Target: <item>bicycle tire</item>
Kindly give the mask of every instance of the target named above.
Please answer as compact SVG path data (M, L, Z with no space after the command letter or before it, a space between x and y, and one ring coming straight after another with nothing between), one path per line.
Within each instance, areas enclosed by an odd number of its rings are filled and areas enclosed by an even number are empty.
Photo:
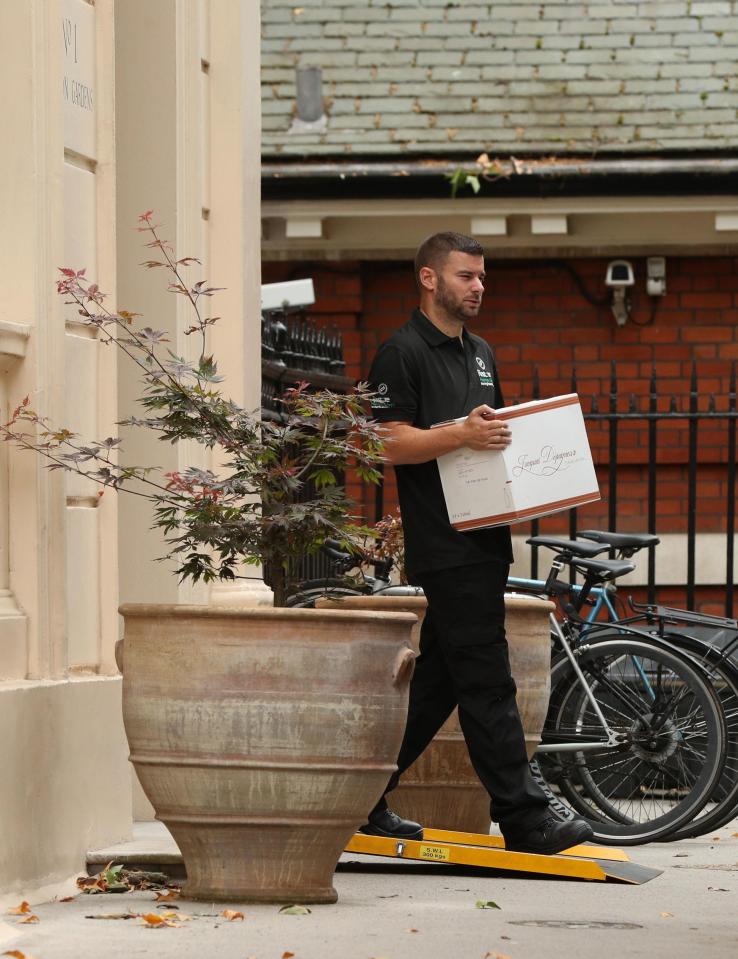
M720 828L734 818L738 812L738 670L731 659L725 657L721 651L694 637L671 630L663 637L681 651L686 651L702 666L719 698L726 725L726 757L721 776L706 805L693 821L677 829L671 837L676 840L700 836Z
M720 777L725 756L725 736L717 697L697 668L686 657L655 644L628 637L590 641L576 652L578 662L610 726L623 735L622 749L537 755L540 774L548 780L553 756L559 770L547 790L565 803L574 808L589 821L599 842L632 845L663 839L691 820L705 806ZM543 736L583 742L600 733L591 706L568 658L558 659L552 670L552 698ZM636 794L626 794L631 781Z
M289 608L314 608L316 599L323 598L340 600L341 598L371 595L370 593L357 589L353 589L344 585L338 585L334 586L327 583L325 585L302 590L289 597L286 604Z
M680 827L666 838L671 841L697 837L716 830L732 820L738 812L738 670L733 659L723 650L712 646L707 638L703 638L691 631L683 631L673 624L665 631L652 622L653 641L667 648L674 648L682 654L689 656L699 667L717 695L722 713L725 729L726 753L721 776L706 804L693 820ZM632 617L625 624L627 628L640 625L636 618ZM611 634L611 638L620 635L616 632Z

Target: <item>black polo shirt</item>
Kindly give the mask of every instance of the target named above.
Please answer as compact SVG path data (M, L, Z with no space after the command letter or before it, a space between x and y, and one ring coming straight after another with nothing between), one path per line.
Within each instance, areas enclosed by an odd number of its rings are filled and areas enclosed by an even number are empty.
M464 416L483 403L496 409L504 405L492 351L485 341L464 329L461 339L448 336L434 326L420 310L415 310L409 321L382 344L371 367L369 381L376 395L372 402L373 415L379 422L404 421L424 430L436 423ZM405 539L406 567L410 579L423 572L498 560L509 562L512 558L510 530L508 526L463 532L455 531L449 521L436 460L421 463L395 466Z

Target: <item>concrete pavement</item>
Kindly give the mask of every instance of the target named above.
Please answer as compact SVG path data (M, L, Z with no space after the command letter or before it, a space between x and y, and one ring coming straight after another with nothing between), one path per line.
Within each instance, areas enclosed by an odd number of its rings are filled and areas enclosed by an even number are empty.
M153 892L91 896L79 893L71 902L50 902L32 908L39 921L20 925L21 917L5 915L0 926L0 951L14 950L34 959L72 959L155 956L159 959L250 959L279 959L293 953L295 959L560 959L603 959L612 955L650 959L729 959L738 957L738 820L710 836L671 844L654 844L627 850L634 862L664 870L664 874L641 886L494 875L452 869L441 864L406 864L346 855L334 880L340 897L336 905L312 906L309 915L281 915L277 906L195 903L177 899L179 925L147 928L142 918L91 918L132 913L159 913ZM155 862L168 852L176 857L176 850L161 825L153 824L137 831L137 844L99 851L98 859L138 859L148 852ZM494 900L500 909L476 909L477 900ZM244 913L244 920L223 917L224 907Z

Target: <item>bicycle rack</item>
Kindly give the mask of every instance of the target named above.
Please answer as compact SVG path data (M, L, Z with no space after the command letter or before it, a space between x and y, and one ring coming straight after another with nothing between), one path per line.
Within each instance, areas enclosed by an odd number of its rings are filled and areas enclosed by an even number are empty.
M645 867L632 862L625 852L614 848L591 845L577 845L556 855L541 855L506 851L501 837L425 828L422 840L403 840L356 833L345 848L346 853L385 857L409 862L444 863L450 865L474 867L506 872L525 873L591 881L611 881L639 886L661 874L661 870Z

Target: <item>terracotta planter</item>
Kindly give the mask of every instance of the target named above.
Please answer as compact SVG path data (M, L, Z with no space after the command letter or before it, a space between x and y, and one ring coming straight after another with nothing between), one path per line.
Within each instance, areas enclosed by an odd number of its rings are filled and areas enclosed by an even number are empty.
M456 709L423 754L404 774L398 787L392 794L390 806L398 814L435 828L487 834L490 826L489 797L479 781L471 764L458 720L458 714ZM539 743L550 697L550 641L549 614L555 608L552 603L531 597L506 595L506 629L510 652L511 669L518 688L517 699L525 733L528 756L532 757ZM365 596L347 598L336 601L320 600L315 606L350 609L411 610L418 616L418 627L412 632L416 651L426 604L423 597L399 597Z
M125 637L119 652L123 675L123 710L132 761L159 819L168 826L182 853L189 878L182 894L195 899L276 902L332 902L337 899L331 878L339 855L380 794L394 766L406 719L408 682L415 662L408 641L415 619L409 614L291 609L250 609L157 605L123 605Z

